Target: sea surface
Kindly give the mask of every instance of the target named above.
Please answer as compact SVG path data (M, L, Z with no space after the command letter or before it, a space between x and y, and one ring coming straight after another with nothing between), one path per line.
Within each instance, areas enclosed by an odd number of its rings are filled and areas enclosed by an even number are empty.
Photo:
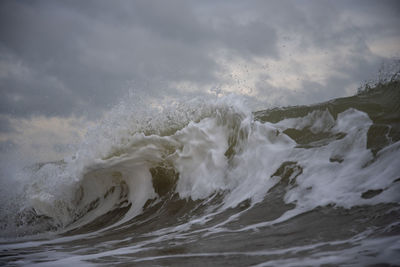
M125 103L114 108L99 125L91 129L73 155L61 161L35 164L24 168L20 174L25 177L21 192L1 204L0 233L0 265L13 266L303 266L400 266L400 81L391 81L364 90L353 96L313 105L274 108L255 112L246 106L240 97L228 96L207 100L195 100L164 107L153 107L152 111L136 112Z

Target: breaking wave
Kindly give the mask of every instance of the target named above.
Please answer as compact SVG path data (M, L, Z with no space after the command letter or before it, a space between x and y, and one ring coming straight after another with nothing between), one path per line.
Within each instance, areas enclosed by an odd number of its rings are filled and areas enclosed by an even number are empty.
M384 263L399 264L396 254L400 248L398 240L400 211L400 82L392 81L350 97L337 99L316 105L281 108L252 112L239 97L231 96L207 100L197 100L156 107L140 112L126 102L114 108L98 126L90 130L74 156L61 161L35 165L25 169L23 174L30 177L18 201L3 205L1 224L3 240L1 253L5 262L21 258L14 253L35 246L60 245L59 256L39 257L36 251L23 258L25 263L52 262L67 263L62 261L66 254L80 262L103 264L117 261L124 262L171 264L187 264L194 259L204 263L206 257L213 259L212 263L238 263L237 259L243 259L243 264L297 265ZM35 245L20 240L37 240Z

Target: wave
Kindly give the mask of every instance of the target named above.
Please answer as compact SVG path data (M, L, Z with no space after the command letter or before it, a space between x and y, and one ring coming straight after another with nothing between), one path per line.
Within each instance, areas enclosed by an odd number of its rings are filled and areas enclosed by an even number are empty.
M251 112L239 97L231 96L207 100L197 100L165 106L157 106L151 112L141 113L127 103L123 103L112 110L100 125L90 130L75 155L62 161L35 165L24 170L31 178L24 188L24 205L20 205L14 216L4 216L2 223L3 236L17 235L22 236L50 231L63 236L76 236L93 233L134 233L143 238L164 236L165 240L174 233L185 235L201 232L204 237L226 231L239 233L291 222L293 218L306 215L342 213L353 218L364 212L361 207L369 206L377 214L386 218L385 214L396 212L388 222L396 223L399 210L400 170L398 163L400 156L400 82L392 81L351 97L341 98L315 105L287 107ZM362 233L366 227L351 231ZM322 228L320 235L329 234Z
M126 104L119 106L111 112L101 125L91 131L73 158L58 162L37 165L30 169L33 183L28 186L27 195L32 206L24 210L26 217L46 218L52 227L80 227L108 214L124 214L117 220L121 223L131 219L143 212L143 208L162 200L162 196L176 194L179 199L203 200L216 195L220 196L221 211L234 207L247 200L253 205L263 200L270 191L280 183L287 183L283 202L296 205L294 214L310 210L318 206L331 205L349 208L353 206L385 202L398 202L398 166L391 164L399 155L399 123L400 106L398 81L374 90L316 105L279 108L252 113L234 96L206 102L197 100L192 102L165 108L160 112L144 116L127 109Z

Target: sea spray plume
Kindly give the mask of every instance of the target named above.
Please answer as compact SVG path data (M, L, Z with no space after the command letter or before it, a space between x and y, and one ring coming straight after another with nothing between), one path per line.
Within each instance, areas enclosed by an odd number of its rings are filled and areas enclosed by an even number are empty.
M144 109L136 107L138 103L123 101L109 112L97 126L89 130L78 150L73 156L62 161L54 163L40 164L30 170L32 178L27 190L32 208L26 207L27 213L47 218L56 227L64 227L86 215L90 211L96 210L94 216L99 216L102 212L97 209L101 197L110 199L111 193L118 191L122 198L110 200L103 212L113 209L113 201L119 206L122 202L128 205L139 201L135 213L139 212L145 201L155 197L154 191L151 186L151 170L157 169L160 164L179 169L182 176L185 172L189 172L181 159L177 159L174 166L171 162L171 157L178 157L177 153L184 153L191 146L187 143L184 149L181 141L197 131L202 134L207 121L199 122L209 117L216 119L210 125L210 130L217 124L222 124L229 128L236 129L236 125L244 116L251 116L251 112L245 109L238 98L233 96L228 96L221 99L208 100L202 99L193 99L189 101ZM141 200L127 199L129 194L140 184L147 184L148 195ZM221 157L219 165L226 159L224 154L229 147L232 155L237 137L226 137L226 143L221 151L216 153ZM181 189L181 196L196 198L199 196L184 194L186 186L183 177L177 187ZM147 177L142 181L131 184L132 176ZM193 125L187 130L176 133L189 125ZM199 152L198 157L209 148L200 146L205 151ZM129 174L122 171L117 168L128 169ZM140 155L133 154L136 150L141 150ZM190 143L189 138L183 142ZM225 142L225 136L220 140ZM193 182L186 181L194 186ZM131 174L136 170L136 175ZM118 159L124 159L118 163ZM159 145L158 149L153 147ZM177 151L182 148L182 152ZM213 163L212 159L209 164Z
M365 93L373 89L375 90L381 86L384 86L392 83L397 82L400 80L400 59L393 59L389 61L382 62L376 78L366 81L365 81L361 84L357 90L358 94L365 92L363 93Z

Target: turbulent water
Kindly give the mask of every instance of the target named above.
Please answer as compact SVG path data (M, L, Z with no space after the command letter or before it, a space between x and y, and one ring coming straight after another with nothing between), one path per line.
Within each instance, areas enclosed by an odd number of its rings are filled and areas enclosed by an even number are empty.
M196 100L164 107L155 107L150 111L139 111L125 102L113 109L99 126L90 130L74 156L63 161L34 165L21 171L22 188L2 203L0 251L0 265L69 266L73 265L204 266L232 265L237 266L279 266L338 265L361 266L385 264L390 265L400 264L400 82L392 81L350 97L337 99L317 105L280 108L252 112L236 97L226 97L205 101Z

